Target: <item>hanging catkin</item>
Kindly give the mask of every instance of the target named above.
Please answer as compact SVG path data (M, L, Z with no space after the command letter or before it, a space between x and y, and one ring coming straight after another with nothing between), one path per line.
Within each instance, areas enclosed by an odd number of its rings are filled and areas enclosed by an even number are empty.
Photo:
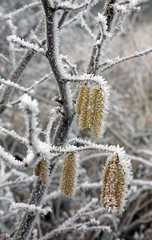
M82 99L81 108L79 120L80 126L83 128L85 128L87 123L87 115L89 100L90 91L90 87L87 85L86 84L85 89L82 95Z
M98 89L97 88L93 88L90 93L89 103L88 107L87 116L87 124L86 122L87 127L91 127L93 126L94 116L95 118L96 106L96 102L98 91Z
M103 92L102 90L98 90L97 96L96 99L96 109L94 118L93 127L93 136L97 137L101 136L100 135L102 124L103 115L104 107L104 97Z
M34 174L37 176L39 176L40 170L40 165L41 161L35 166L34 170Z
M72 197L75 193L77 181L78 171L78 156L75 154L66 154L64 161L61 177L60 182L60 191L64 194L69 197Z
M125 167L125 161L120 161L118 155L114 155L116 156L110 156L107 160L107 162L104 170L103 179L103 186L101 196L101 200L104 207L110 212L116 214L120 214L123 212L126 201L125 200L127 195L128 185L128 177L130 173L130 168L127 169L127 163Z
M47 185L48 177L48 163L46 159L44 159L40 161L36 166L34 170L36 176L40 176L39 177L41 180L43 185Z
M81 111L81 107L82 103L85 90L87 87L86 83L83 85L82 85L78 98L76 106L76 110L78 115L80 115Z

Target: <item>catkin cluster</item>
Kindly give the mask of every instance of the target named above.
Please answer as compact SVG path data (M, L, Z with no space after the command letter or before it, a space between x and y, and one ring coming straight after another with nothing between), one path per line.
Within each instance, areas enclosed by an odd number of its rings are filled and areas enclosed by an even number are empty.
M78 172L78 163L79 159L77 155L75 154L66 154L65 159L64 157L64 162L61 176L60 183L60 191L67 196L70 197L74 196L76 188Z
M85 83L81 88L79 96L77 102L76 110L78 115L79 115L79 123L82 128L93 128L93 136L98 137L99 137L101 131L104 114L105 102L104 97L104 93L102 89L98 87L94 87L92 88Z
M48 177L48 163L46 159L44 159L40 161L36 166L34 170L36 176L38 176L41 180L43 185L47 185Z
M113 155L115 156L110 156L107 160L107 162L104 170L103 179L103 186L101 196L101 200L104 207L110 212L118 215L122 213L124 209L126 202L125 200L127 196L128 186L128 177L127 177L129 169L127 169L125 165L124 167L124 162L121 162L118 155Z

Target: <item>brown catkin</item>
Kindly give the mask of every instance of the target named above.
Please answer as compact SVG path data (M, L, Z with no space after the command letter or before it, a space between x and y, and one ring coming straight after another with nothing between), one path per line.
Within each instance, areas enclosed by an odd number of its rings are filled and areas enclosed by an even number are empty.
M48 177L48 163L46 159L43 159L40 164L40 172L39 176L41 180L43 185L47 185Z
M77 174L78 168L78 159L75 154L66 154L64 161L61 177L60 182L60 191L64 194L69 197L71 197L75 194L77 179L78 172Z
M86 126L87 120L87 115L89 100L90 91L90 87L86 85L85 88L84 93L83 91L83 96L81 106L81 111L79 121L80 126L83 128L87 127Z
M116 154L115 156L110 156L107 160L107 162L104 170L103 181L103 186L101 196L101 200L104 207L110 212L115 214L119 214L123 211L123 207L125 199L124 199L126 187L125 180L125 174L124 169L122 165L119 160L119 158Z
M40 162L35 166L34 171L35 176L39 176L40 170Z
M98 137L100 136L101 129L102 125L102 121L104 108L104 97L103 92L102 90L98 90L97 96L96 99L96 109L94 118L93 129L93 136Z
M87 116L87 121L86 126L88 127L92 127L93 125L94 118L95 116L96 106L96 102L98 91L98 89L97 88L93 88L90 93L89 103L88 107Z
M81 107L83 99L83 97L85 90L87 86L86 87L86 83L83 85L82 85L78 98L76 106L76 111L79 116L81 112Z
M44 159L40 161L36 166L34 170L35 175L36 175L37 177L38 175L41 180L43 185L47 185L48 177L48 163L46 159Z

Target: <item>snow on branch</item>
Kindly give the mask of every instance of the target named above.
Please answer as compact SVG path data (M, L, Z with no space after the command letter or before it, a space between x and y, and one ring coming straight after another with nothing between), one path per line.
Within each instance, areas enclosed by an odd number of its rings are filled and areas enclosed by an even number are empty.
M103 34L104 35L108 34L107 33L107 20L105 16L103 14L99 13L98 12L98 17L96 17L96 19L97 23L101 25Z
M33 176L31 177L29 177L25 179L25 178L20 177L18 178L14 181L9 181L4 183L0 185L0 189L4 189L5 187L12 186L18 186L23 184L24 185L28 183L34 182L32 181L34 180Z
M133 54L129 56L121 58L118 57L113 60L106 60L108 61L104 63L98 67L98 69L102 67L104 66L102 65L107 65L110 61L110 64L109 65L105 67L100 70L100 73L102 73L111 68L115 66L116 65L129 60L135 58L141 57L152 52L152 48L149 48L145 50L140 52L136 52Z
M14 157L10 154L5 151L4 148L3 149L0 145L0 156L3 161L9 166L11 167L15 167L17 169L23 170L23 169L25 170L26 169L23 164L23 163L19 161Z
M92 74L82 74L84 75L74 76L67 75L65 81L80 83L84 84L82 83L86 82L98 85L102 88L106 95L107 93L108 97L110 95L109 91L110 93L110 88L106 80L101 76L95 76Z
M36 154L40 153L41 152L40 148L41 149L43 143L39 140L38 136L40 132L40 130L37 126L38 124L37 120L37 116L39 112L38 103L35 98L33 101L31 97L31 96L27 95L29 94L24 94L20 99L20 108L24 110L25 111L26 125L28 136L29 144L31 147L33 152ZM44 149L44 146L43 147Z
M76 64L71 63L67 56L60 54L62 62L69 66L72 71L75 75L78 75L78 71L77 66Z
M9 80L5 80L5 79L0 77L0 83L4 84L4 85L13 87L24 92L25 92L28 90L24 87L20 86L20 85Z
M51 136L50 135L53 125L53 124L59 115L59 111L57 110L59 110L57 106L56 108L51 109L50 115L50 119L47 126L46 131L46 140L47 144L51 146L52 142L51 140L50 142Z
M22 7L16 10L11 12L4 15L1 15L0 18L0 22L3 21L4 21L8 20L17 15L21 13L30 8L35 7L41 5L41 2L37 1L39 2L29 3L31 4L26 4Z
M60 9L67 10L77 11L87 9L89 9L95 5L100 1L98 0L87 0L89 1L85 1L85 2L78 5L79 4L72 4L68 1L65 1L58 4L60 5L55 6L56 9ZM52 7L54 7L53 5Z
M14 35L9 35L7 38L8 41L12 43L16 43L19 44L20 47L24 47L28 49L34 50L36 52L43 54L45 54L45 50L37 45L38 44L34 44L24 40L25 39L22 39Z
M77 220L78 219L89 209L94 205L97 204L98 200L97 198L93 198L90 202L80 209L75 215L70 218L69 218L56 229L51 231L51 232L46 234L44 237L40 238L40 240L45 240L50 239L54 236L56 236L65 231L66 233L66 229L73 226L74 224Z
M28 146L28 140L24 137L19 136L14 130L10 130L10 131L0 126L0 135L1 133L1 132L8 135L12 137L23 144L26 144L24 145Z
M92 31L87 24L82 14L81 15L81 19L80 17L81 22L81 26L86 30L93 40L95 40L95 36Z
M52 209L48 207L46 208L42 208L41 206L37 206L34 204L18 203L13 202L10 207L10 211L13 211L11 212L15 211L15 212L19 209L28 210L26 211L34 213L37 212L44 215L48 214L48 212L52 212Z

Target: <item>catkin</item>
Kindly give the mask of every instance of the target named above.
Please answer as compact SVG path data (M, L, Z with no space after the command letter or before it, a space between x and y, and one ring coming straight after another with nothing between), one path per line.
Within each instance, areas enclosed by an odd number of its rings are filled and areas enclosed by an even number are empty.
M60 182L60 191L64 194L69 197L72 197L75 193L77 181L78 169L78 157L74 154L66 154L64 161L61 177Z
M87 124L86 122L87 127L92 127L93 125L94 118L95 116L96 106L96 102L98 91L98 89L97 88L93 88L90 93L89 104L87 114Z
M35 170L35 174L37 177L38 175L41 180L43 185L47 185L48 177L48 163L46 159L44 159L40 161L36 166L34 170Z
M103 181L103 187L101 195L101 200L104 207L110 212L115 214L119 214L122 213L125 202L126 192L127 186L125 178L125 171L123 166L119 160L119 158L116 154L115 156L110 156L107 160L107 162L104 170Z
M98 137L99 137L101 131L102 123L103 114L104 108L104 97L103 92L102 90L98 90L97 96L96 99L96 109L94 118L93 129L93 136Z
M86 82L81 88L78 98L76 108L77 114L80 115L81 111L81 106L82 108L81 104L82 105L83 98L86 87L87 89Z
M85 128L87 125L86 126L87 122L87 115L89 100L90 91L90 87L86 85L85 88L85 89L82 95L81 111L80 114L79 123L82 128Z
M34 171L35 176L39 176L40 170L40 165L41 161L35 166Z
M41 180L43 185L47 185L48 177L48 163L46 159L44 159L41 161L40 168L40 172L39 176Z

